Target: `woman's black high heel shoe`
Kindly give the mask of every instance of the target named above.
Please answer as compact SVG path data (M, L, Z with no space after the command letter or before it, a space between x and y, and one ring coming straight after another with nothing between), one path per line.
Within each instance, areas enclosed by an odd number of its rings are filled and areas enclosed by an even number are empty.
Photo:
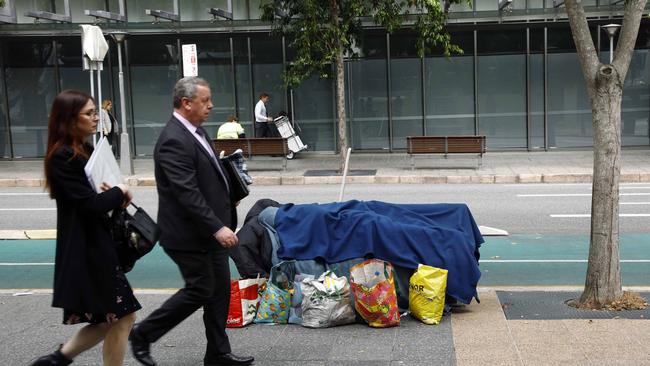
M31 366L51 366L68 365L72 363L73 361L64 356L61 352L61 346L59 349L52 353L41 357L31 364Z

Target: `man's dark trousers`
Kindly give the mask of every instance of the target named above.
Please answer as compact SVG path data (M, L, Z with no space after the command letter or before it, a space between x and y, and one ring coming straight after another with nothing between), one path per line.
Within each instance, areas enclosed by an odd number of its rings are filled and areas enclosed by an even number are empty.
M255 125L255 137L258 138L269 137L269 132L268 123L264 122L257 122L256 120Z
M206 331L207 347L205 362L211 362L211 357L231 352L229 341L225 329L230 298L230 276L228 252L225 248L212 248L206 252L196 251L182 251L165 249L165 251L178 266L185 281L185 287L171 297L137 326L137 333L149 342L153 343L201 307L204 308L203 319Z

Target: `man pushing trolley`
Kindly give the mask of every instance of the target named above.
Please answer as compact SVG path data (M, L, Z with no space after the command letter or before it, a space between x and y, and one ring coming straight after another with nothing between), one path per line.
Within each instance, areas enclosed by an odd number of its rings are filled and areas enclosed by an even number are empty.
M290 160L294 158L296 153L308 149L308 145L304 145L299 136L295 132L290 120L289 119L286 114L281 112L279 116L273 119L274 122L279 132L281 137L287 140L287 144L289 151L286 157Z

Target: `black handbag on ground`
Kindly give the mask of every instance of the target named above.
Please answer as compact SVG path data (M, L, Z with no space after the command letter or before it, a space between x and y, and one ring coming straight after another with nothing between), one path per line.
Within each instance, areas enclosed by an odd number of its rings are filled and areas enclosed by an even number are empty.
M244 181L240 175L238 170L235 165L231 160L225 159L221 159L221 161L228 179L232 197L235 202L241 201L244 198L249 195L250 192L247 185Z
M154 247L160 236L160 229L154 220L141 208L132 203L130 204L137 210L132 216L127 210L123 208L113 210L111 217L111 232L116 246L116 250L120 266L125 273L130 271L134 266L136 261L151 251Z

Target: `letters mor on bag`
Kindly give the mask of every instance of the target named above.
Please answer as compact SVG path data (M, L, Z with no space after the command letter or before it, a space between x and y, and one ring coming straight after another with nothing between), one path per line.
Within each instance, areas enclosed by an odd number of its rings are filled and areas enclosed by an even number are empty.
M232 328L242 327L253 322L257 313L260 298L267 280L263 278L252 279L236 280L231 281L231 295L228 316L226 326Z

